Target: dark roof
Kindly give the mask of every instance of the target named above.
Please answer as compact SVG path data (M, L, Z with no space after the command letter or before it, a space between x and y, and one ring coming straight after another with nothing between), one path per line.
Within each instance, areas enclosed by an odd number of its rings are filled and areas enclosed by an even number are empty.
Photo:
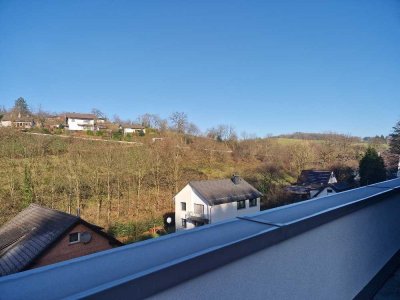
M12 113L8 113L3 116L2 121L22 122L31 122L33 121L33 117L29 115L24 115Z
M110 242L120 243L100 230L102 228L86 222L77 216L72 215L59 211L39 206L40 205L32 204L22 211L2 227L0 229L0 276L16 273L25 269L51 245L65 234L70 229L78 223L82 223L104 236L109 238Z
M351 184L347 182L342 182L338 183L330 184L330 187L336 192L340 192L348 190L354 188L354 184Z
M285 191L295 194L304 195L308 195L310 192L310 188L303 186L291 185L293 186L289 186L285 187Z
M303 170L300 175L298 179L297 185L327 185L331 176L333 172L331 171L310 170Z
M247 182L243 179L241 177L239 181L236 185L231 179L212 180L196 181L192 181L188 183L202 199L208 203L208 205L216 205L249 199L254 199L262 196L262 193L260 192Z

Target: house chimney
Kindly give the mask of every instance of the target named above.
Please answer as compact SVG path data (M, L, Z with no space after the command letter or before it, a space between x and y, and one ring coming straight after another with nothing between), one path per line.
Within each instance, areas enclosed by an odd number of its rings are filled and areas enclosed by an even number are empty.
M236 175L234 174L231 179L234 184L236 185L240 183L241 179L239 175Z

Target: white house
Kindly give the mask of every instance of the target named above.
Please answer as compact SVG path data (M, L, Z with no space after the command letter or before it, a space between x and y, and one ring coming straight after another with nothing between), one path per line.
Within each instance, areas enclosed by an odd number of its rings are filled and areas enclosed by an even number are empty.
M254 213L260 211L260 201L261 193L243 179L236 175L229 179L215 180L193 181L189 182L174 198L175 204L175 222L177 231L192 228L206 224L213 223L243 215Z
M122 124L124 125L120 125L120 126L123 130L124 135L131 134L138 132L142 132L145 133L146 131L145 127L140 125L134 124Z
M94 130L95 128L96 119L96 115L92 114L73 113L69 113L65 115L65 123L68 129L72 131Z
M29 129L33 127L34 125L34 121L32 116L28 115L25 116L20 113L16 114L11 113L4 115L0 122L0 127L13 127L21 129Z

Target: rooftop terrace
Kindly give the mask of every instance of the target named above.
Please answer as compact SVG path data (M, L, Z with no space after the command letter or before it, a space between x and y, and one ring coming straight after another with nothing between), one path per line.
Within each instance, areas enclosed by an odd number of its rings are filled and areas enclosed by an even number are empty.
M396 179L325 197L281 207L251 215L110 250L48 266L0 278L0 298L9 299L111 298L128 297L138 299L148 297L168 299L184 298L199 299L209 298L296 299L320 298L327 299L371 298L398 266L400 242L400 179Z

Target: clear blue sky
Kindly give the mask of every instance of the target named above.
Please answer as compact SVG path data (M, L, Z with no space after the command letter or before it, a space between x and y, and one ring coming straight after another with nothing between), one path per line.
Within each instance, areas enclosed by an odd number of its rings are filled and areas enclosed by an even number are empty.
M389 133L391 128L400 117L400 1L390 0L266 1L203 0L161 1L77 1L11 1L0 0L0 104L11 108L16 98L23 96L35 110L41 105L45 110L56 112L67 111L88 112L95 106L111 116L134 119L139 115L147 112L166 117L174 111L184 111L202 130L221 123L233 125L239 133L243 131L259 135L287 133L296 131L319 132L333 131L363 136Z

